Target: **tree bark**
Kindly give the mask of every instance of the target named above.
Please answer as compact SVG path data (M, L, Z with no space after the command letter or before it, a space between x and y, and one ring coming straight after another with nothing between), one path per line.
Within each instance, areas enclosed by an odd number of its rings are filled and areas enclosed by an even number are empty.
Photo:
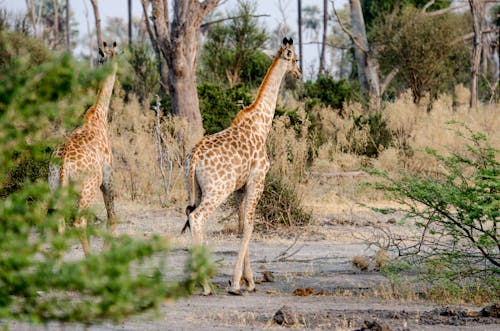
M90 0L91 3L93 8L95 20L96 29L97 43L99 48L103 47L103 43L101 25L101 19L98 5L97 0Z
M128 39L129 47L133 46L132 45L132 0L128 0Z
M152 16L155 35L155 42L168 67L168 91L170 95L173 114L187 119L190 126L190 145L195 143L203 136L203 129L196 84L196 67L201 25L204 17L217 6L219 0L206 0L202 2L195 0L175 0L173 7L173 20L169 27L168 4L167 0L152 0ZM185 146L186 150L192 146ZM159 74L164 74L162 70Z
M484 7L480 0L469 0L469 2L472 18L474 36L473 41L473 47L471 55L471 92L470 107L473 109L477 109L478 101L478 79L480 64L481 57L482 39L482 19L484 11Z
M66 27L65 31L66 33L65 37L66 48L67 52L70 52L71 45L70 44L70 1L68 0L66 0L66 16L65 23Z
M298 0L298 30L299 54L299 58L300 62L299 63L301 72L303 73L303 51L302 32L302 7L301 0Z
M327 37L328 19L328 2L327 0L323 0L323 29L322 46L320 55L319 70L318 75L320 75L324 74L325 66L326 41Z
M58 49L59 43L59 24L58 9L57 0L52 0L53 14L54 23L53 26L53 36L54 40L53 42L52 49Z
M377 61L370 51L366 34L366 30L361 5L359 0L350 0L351 18L352 33L351 37L355 46L354 51L357 68L358 79L360 83L363 96L369 101L370 109L380 109L381 99L381 94Z

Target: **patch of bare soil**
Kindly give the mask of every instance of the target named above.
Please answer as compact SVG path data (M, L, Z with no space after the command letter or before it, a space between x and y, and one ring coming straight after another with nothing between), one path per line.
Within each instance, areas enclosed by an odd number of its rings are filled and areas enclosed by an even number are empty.
M93 325L87 328L81 325L67 325L62 329L73 330L256 330L264 329L367 330L500 330L500 320L498 315L482 313L482 307L468 305L445 307L419 301L403 301L384 299L380 292L390 287L389 281L372 267L363 272L353 266L352 259L356 256L373 256L374 252L367 250L363 240L374 233L374 227L386 227L398 232L397 215L379 216L364 210L364 212L334 214L316 216L316 223L306 229L298 228L286 233L264 234L255 233L250 244L250 258L257 283L257 291L239 296L228 295L226 291L228 287L239 246L239 239L230 226L236 219L222 221L230 212L220 212L206 223L206 242L218 267L218 273L212 281L216 294L204 298L199 292L178 302L164 302L158 311L132 317L118 324ZM172 242L173 249L168 258L169 272L165 278L180 277L191 241L190 235L179 235L186 219L181 211L171 210L143 210L139 207L121 205L119 212L121 216L118 232L140 237L147 237L157 233ZM43 330L61 329L61 325L53 323L46 327L36 327L23 323L13 322L8 324L9 330ZM73 252L75 258L82 256L81 248L75 244ZM91 249L96 250L101 249L101 243L94 239Z

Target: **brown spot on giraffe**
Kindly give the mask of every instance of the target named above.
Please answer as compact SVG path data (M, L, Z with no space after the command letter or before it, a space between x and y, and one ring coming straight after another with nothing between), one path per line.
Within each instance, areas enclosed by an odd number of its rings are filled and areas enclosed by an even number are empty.
M67 186L70 182L75 184L75 188L79 194L78 209L81 210L89 207L100 190L102 192L107 212L108 228L113 233L116 220L114 205L114 193L112 173L112 156L108 136L107 116L117 70L117 63L113 62L112 73L107 77L98 93L95 103L85 113L83 126L76 128L67 138L63 144L56 148L53 154L54 158L60 159L60 167L57 162L52 162L49 166L49 183L52 190L56 189L60 186ZM80 238L85 255L90 253L87 237L85 231L87 220L82 217L74 222L75 226L82 228ZM104 42L103 49L99 49L99 62L103 63L114 58L116 53L116 42L111 48ZM64 221L61 222L60 231L64 231Z
M230 127L218 133L204 137L196 145L187 156L185 171L190 203L186 210L188 218L182 232L187 228L191 228L193 238L195 245L203 245L203 226L209 215L234 191L239 205L239 226L243 233L241 244L232 278L230 293L235 294L241 294L240 281L242 276L246 283L248 291L253 291L255 286L248 256L248 247L253 228L253 222L255 209L263 191L265 177L269 167L269 162L266 151L266 139L272 124L280 84L285 73L290 72L298 78L302 77L297 63L297 57L291 39L284 38L283 43L279 50L260 87L255 101L248 107L239 112ZM209 285L204 283L204 295L211 292Z

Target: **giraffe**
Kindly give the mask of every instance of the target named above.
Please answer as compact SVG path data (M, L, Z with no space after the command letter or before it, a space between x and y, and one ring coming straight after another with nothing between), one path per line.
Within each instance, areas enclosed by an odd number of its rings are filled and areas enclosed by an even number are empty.
M86 112L84 118L84 124L72 131L63 143L57 147L53 154L53 158L60 159L60 163L51 162L49 166L49 185L52 191L61 186L67 186L70 182L75 183L76 190L79 194L78 209L80 211L88 207L93 201L100 188L102 192L107 213L107 226L112 234L115 228L116 218L114 204L114 194L112 172L112 154L108 136L107 115L117 71L117 64L114 60L111 74L107 76L101 88L98 92L95 102ZM86 233L87 221L85 217L81 217L73 223L81 230L80 239L84 252L87 257L90 251ZM111 48L104 41L103 48L99 48L99 63L102 64L116 56L116 41ZM64 221L62 221L58 232L64 232Z
M272 124L280 85L285 73L290 72L299 80L302 76L297 61L292 39L283 38L283 45L279 49L260 87L253 103L239 112L229 127L222 131L202 138L186 157L185 175L190 204L186 209L187 221L182 232L190 227L194 245L203 245L203 226L209 215L234 191L239 207L239 226L242 231L242 237L229 291L230 294L241 295L240 282L242 276L247 285L246 289L250 292L255 291L255 284L249 262L248 246L253 229L253 220L256 206L264 189L265 176L269 168L269 162L266 150L266 140ZM212 292L206 281L203 285L203 294L208 295Z

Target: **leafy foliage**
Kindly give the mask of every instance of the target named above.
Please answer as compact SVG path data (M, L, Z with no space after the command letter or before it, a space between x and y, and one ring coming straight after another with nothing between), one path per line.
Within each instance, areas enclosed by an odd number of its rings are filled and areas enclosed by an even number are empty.
M497 159L499 151L488 145L486 137L482 134L469 131L465 137L469 140L468 153L451 152L450 156L444 156L431 149L426 151L439 161L443 170L430 178L415 174L403 173L401 179L396 179L383 172L373 170L371 173L385 179L375 186L387 192L403 206L408 218L414 219L421 230L417 238L409 238L403 242L399 239L392 242L392 249L396 250L400 257L412 261L420 261L426 271L425 275L433 282L437 279L442 279L460 286L473 284L478 280L483 285L498 293L499 288L498 275L500 271L500 241L498 235L498 223L500 219L500 164ZM458 135L465 135L459 130ZM497 281L491 282L495 277Z
M240 84L230 88L226 88L216 83L206 82L198 86L198 92L200 103L200 109L206 134L212 134L220 131L230 126L237 113L245 106L249 105L252 100L246 87Z
M408 7L403 10L397 15L389 14L383 17L374 29L373 38L379 49L377 57L382 71L387 73L395 68L399 69L395 83L399 82L398 90L401 92L409 88L413 91L414 100L417 104L425 94L429 93L432 99L436 98L439 93L446 90L451 91L455 85L468 80L469 71L469 49L462 43L456 41L470 29L463 14L451 14L435 16L423 15L416 8Z
M145 45L134 45L129 47L128 62L132 70L129 71L132 73L121 79L122 85L126 91L129 91L135 94L141 102L151 99L152 95L159 89L159 81L158 64L149 46Z
M312 222L312 214L302 208L300 201L294 188L284 182L282 178L268 174L266 180L263 193L256 210L260 220L256 225L265 229L274 228L281 225L290 226L303 226Z
M252 84L259 84L266 73L271 61L271 59L260 51L266 42L267 38L265 30L259 23L258 19L254 17L256 7L254 2L242 0L238 2L238 8L234 13L230 13L231 20L225 22L212 25L208 33L207 40L204 45L200 57L201 69L198 76L204 80L219 82L233 86L239 83Z
M318 77L315 82L308 81L304 85L303 97L306 98L311 99L308 103L309 108L319 101L324 105L331 107L334 109L342 109L345 102L349 102L354 97L357 90L357 86L345 79L341 79L337 81L327 74Z
M369 157L377 157L382 150L390 146L392 139L392 132L388 129L387 124L381 113L370 113L368 114L354 115L354 124L348 137L351 142L351 150L358 155L365 155ZM363 139L364 143L360 143L357 132L364 131Z
M63 235L58 230L61 219L74 219L77 213L75 209L76 193L71 187L50 192L47 182L39 178L40 173L30 165L47 159L47 155L50 151L50 128L55 124L74 125L75 114L85 108L87 90L96 86L110 70L93 71L66 55L54 57L50 55L43 61L37 62L32 58L37 55L27 52L18 57L11 53L1 60L8 64L0 66L0 185L5 194L0 199L0 319L15 319L37 322L59 321L93 323L108 319L119 320L131 314L154 308L165 298L175 299L190 293L196 283L203 281L213 270L204 251L193 250L187 262L184 276L179 281L164 280L165 268L163 259L169 248L161 238L155 237L150 240L139 240L124 236L109 238L106 234L93 233L110 241L110 248L100 253L92 254L85 260L76 260L70 256L70 249L80 235L76 229L69 227ZM7 44L5 49L11 50L8 33L4 31L0 36L0 45ZM15 188L4 189L10 180L14 180Z
M365 22L369 30L375 25L377 24L376 20L382 16L389 15L396 13L406 7L414 7L420 9L430 2L426 0L406 0L402 1L398 0L361 0L361 5ZM446 1L438 1L433 3L427 10L429 12L449 7L452 1L444 0Z

